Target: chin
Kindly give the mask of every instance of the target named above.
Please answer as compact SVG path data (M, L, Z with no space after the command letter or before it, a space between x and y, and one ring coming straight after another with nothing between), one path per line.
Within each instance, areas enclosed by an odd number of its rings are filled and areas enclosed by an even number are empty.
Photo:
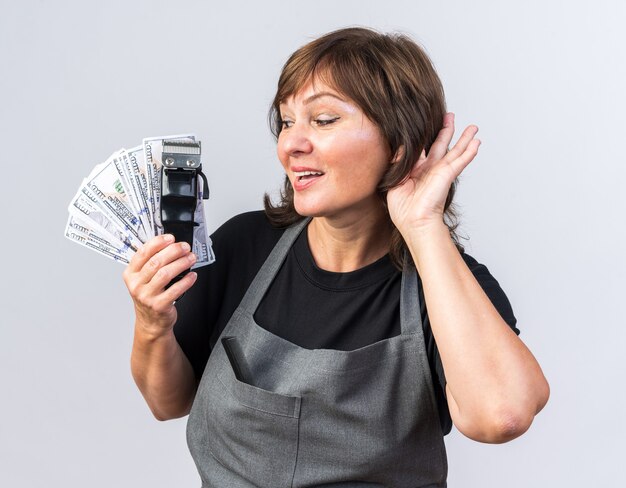
M323 212L317 211L316 210L309 207L295 205L296 212L300 215L304 217L318 217L323 216Z
M341 216L345 217L350 216L356 217L370 214L373 209L369 206L365 207L361 205L342 206L338 205L329 205L319 201L303 201L303 199L295 198L294 201L294 206L297 213L304 217L317 217L336 218Z
M295 209L299 215L306 217L321 217L327 214L329 210L322 205L311 203L302 202L295 198L294 203Z

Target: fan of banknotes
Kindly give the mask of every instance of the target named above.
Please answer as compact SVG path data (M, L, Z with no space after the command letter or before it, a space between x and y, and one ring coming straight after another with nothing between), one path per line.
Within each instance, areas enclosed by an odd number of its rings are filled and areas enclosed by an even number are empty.
M195 135L178 135L146 138L141 145L131 149L122 149L112 154L106 161L97 165L85 179L68 207L69 215L64 235L71 240L119 262L126 264L141 245L153 237L163 233L160 216L162 155L164 142L195 142ZM198 258L193 268L213 263L215 259L205 223L202 180L198 178L198 201L194 216L195 224L192 249Z

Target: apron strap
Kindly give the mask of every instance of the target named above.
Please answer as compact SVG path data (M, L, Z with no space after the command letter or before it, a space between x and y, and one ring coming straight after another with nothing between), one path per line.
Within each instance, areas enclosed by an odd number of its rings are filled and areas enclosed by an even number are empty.
M419 288L417 272L415 266L405 264L403 270L401 283L400 306L400 312L401 332L403 335L412 334L416 334L423 337L422 320L419 293Z
M287 228L273 249L253 280L245 294L239 307L251 314L254 314L274 278L282 265L290 249L300 233L308 224L311 218L307 217Z

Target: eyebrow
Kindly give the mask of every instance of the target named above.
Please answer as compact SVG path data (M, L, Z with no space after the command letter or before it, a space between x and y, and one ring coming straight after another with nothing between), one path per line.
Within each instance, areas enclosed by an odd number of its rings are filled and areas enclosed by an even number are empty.
M340 101L345 103L347 101L345 100L339 96L331 92L325 91L323 92L319 92L312 95L307 98L303 101L303 104L308 104L320 98L329 96L334 98ZM285 104L285 102L281 102L281 106Z
M345 102L346 101L334 93L328 92L320 92L311 96L304 100L303 104L308 104L316 100L316 99L328 96L335 98L343 102Z

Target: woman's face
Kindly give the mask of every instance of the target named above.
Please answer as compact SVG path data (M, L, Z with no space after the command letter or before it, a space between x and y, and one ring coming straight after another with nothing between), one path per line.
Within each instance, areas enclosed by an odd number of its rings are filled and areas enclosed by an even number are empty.
M379 210L381 204L376 189L389 164L388 146L377 128L356 104L321 81L306 84L300 91L280 105L280 113L283 124L278 139L277 154L294 188L294 204L298 213L305 216L326 217L343 217L364 215L374 209Z

